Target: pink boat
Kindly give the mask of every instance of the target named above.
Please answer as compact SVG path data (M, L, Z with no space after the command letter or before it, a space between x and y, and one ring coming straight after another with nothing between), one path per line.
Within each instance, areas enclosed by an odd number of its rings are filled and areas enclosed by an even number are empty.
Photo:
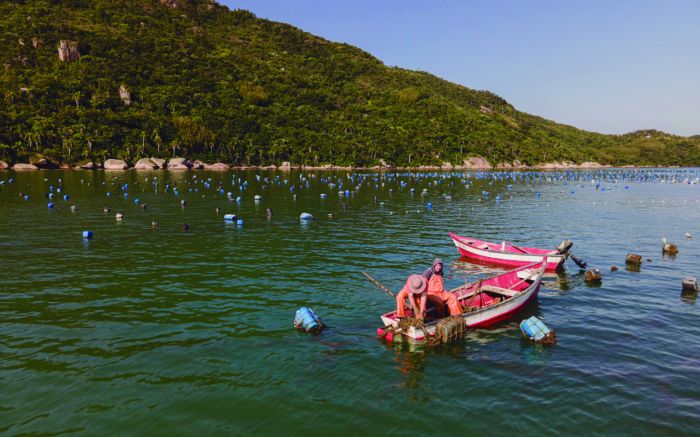
M552 271L561 268L569 254L568 252L573 244L568 240L564 240L555 250L527 247L520 247L506 241L499 244L461 236L455 234L450 231L450 236L462 256L494 264L509 266L522 266L541 261L544 255L546 258L546 270Z
M468 328L480 328L489 326L514 316L524 309L537 298L546 265L545 260L541 258L540 262L521 267L503 274L461 286L450 291L457 295L461 306L465 309L462 315ZM433 317L435 309L429 309L426 315L425 330L415 327L410 327L405 333L398 328L399 321L394 311L381 315L384 327L377 329L378 336L383 337L388 341L392 341L403 336L413 342L424 342L427 336L435 336L435 328L440 319ZM411 318L414 314L408 308L406 315ZM388 326L393 328L387 332Z

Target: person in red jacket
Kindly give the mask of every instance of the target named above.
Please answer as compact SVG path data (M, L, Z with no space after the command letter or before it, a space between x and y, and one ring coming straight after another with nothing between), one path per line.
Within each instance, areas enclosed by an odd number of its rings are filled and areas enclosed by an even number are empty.
M460 305L456 296L455 295L444 290L443 267L443 263L440 258L436 258L433 262L432 267L425 270L422 276L427 280L428 284L427 291L429 296L435 296L448 306L450 315L452 316L459 315L462 313Z
M397 317L401 318L406 317L406 309L405 300L408 299L410 305L413 310L413 317L423 320L425 316L427 297L427 292L428 282L423 276L416 274L411 274L408 278L406 283L400 292L396 296L396 311Z

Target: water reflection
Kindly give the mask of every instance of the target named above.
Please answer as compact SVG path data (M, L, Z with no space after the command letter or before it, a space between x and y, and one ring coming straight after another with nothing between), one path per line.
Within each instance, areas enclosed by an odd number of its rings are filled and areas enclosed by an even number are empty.
M396 363L399 371L403 377L403 386L410 389L418 389L423 387L423 379L427 364L426 354L425 350L405 350L401 347L395 350L395 354L393 358L394 363Z

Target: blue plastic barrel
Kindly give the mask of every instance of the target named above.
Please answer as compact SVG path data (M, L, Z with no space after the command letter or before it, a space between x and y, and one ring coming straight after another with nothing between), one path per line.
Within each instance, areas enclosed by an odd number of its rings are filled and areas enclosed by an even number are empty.
M316 314L310 308L306 307L302 307L295 313L294 324L295 328L305 332L317 332L323 329L324 325Z
M541 320L534 316L522 321L520 325L521 330L525 336L534 341L541 341L545 336L551 332L551 331Z

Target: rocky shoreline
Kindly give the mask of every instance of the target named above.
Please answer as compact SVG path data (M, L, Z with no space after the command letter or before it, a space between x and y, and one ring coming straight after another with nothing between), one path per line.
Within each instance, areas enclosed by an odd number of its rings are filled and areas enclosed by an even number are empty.
M280 165L254 166L233 166L219 162L210 164L197 160L192 161L185 158L175 158L165 159L152 157L139 159L132 166L123 160L113 159L106 159L104 163L86 162L76 166L72 166L65 164L56 164L47 159L40 159L32 163L16 163L11 166L7 162L0 161L0 170L31 171L53 169L68 170L143 171L166 170L172 171L189 170L204 170L217 171L240 170L279 170L283 171L298 170L312 170L348 171L361 170L390 171L428 171L451 170L475 170L479 171L496 170L559 170L611 168L615 166L589 161L578 164L571 162L553 162L536 165L526 165L516 160L511 163L502 163L492 166L486 159L479 157L471 157L464 160L462 164L454 165L446 161L442 166L433 165L423 165L411 167L398 167L387 164L382 160L382 165L367 167L339 166L328 164L319 166L299 165L293 165L288 162L284 162ZM621 168L647 168L656 166L625 165Z

